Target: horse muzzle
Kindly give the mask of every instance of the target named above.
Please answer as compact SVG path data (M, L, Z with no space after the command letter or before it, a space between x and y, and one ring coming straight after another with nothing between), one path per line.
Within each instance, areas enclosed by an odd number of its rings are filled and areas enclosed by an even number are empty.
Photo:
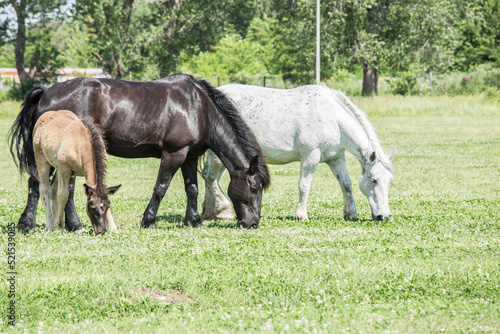
M238 220L237 225L238 228L257 229L259 225L259 221L258 219L256 220L252 220L248 221L242 220Z

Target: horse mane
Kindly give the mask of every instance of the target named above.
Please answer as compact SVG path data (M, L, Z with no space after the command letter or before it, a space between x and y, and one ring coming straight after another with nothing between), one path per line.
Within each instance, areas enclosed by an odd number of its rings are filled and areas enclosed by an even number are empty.
M190 76L192 80L200 85L203 90L215 104L217 110L224 116L237 138L239 144L249 160L256 156L259 156L258 169L259 174L263 188L265 189L269 187L271 180L264 156L255 136L246 123L245 123L236 107L224 94L205 80L199 80L191 76Z
M94 159L95 164L96 186L96 192L98 196L102 198L107 195L106 178L106 165L107 161L106 144L103 138L103 132L101 128L94 124L93 120L90 118L83 118L81 120L90 133L93 151L92 152Z
M366 114L356 106L354 104L345 94L340 91L336 90L332 90L341 103L345 105L358 121L364 130L376 154L377 158L389 171L394 172L394 167L392 163L382 147L380 142L376 134L373 126L369 120Z

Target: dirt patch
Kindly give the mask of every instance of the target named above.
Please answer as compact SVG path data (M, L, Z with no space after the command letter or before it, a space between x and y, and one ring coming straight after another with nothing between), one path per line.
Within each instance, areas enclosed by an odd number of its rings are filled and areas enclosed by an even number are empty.
M154 288L148 287L144 287L139 289L133 290L131 294L131 300L136 301L142 298L147 297L160 302L176 304L194 304L194 300L187 291L183 291L178 289L174 289L166 291Z

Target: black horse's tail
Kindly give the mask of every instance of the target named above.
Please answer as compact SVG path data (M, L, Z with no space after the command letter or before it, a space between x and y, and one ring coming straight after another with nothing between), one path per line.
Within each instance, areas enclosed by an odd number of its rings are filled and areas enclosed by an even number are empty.
M31 176L38 179L33 147L33 129L36 121L37 109L38 104L46 89L42 87L35 87L27 94L21 110L9 131L8 135L9 141L10 151L14 161L18 167L21 174L25 171Z
M223 93L208 82L204 80L198 80L193 77L190 77L193 81L201 86L213 103L219 112L223 114L229 122L235 131L239 142L249 159L251 159L256 156L259 156L258 163L258 170L264 190L269 187L271 180L264 156L255 136L243 119L234 104Z

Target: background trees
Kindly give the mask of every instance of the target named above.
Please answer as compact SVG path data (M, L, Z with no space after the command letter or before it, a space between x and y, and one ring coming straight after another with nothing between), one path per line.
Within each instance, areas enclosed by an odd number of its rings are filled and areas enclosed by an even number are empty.
M111 77L149 80L180 71L203 76L226 76L242 82L253 76L272 75L281 76L293 84L313 83L315 63L315 0L157 0L76 0L67 5L66 0L5 0L0 6L0 49L0 64L11 64L13 57L22 81L26 81L36 73L48 73L57 67L102 67ZM361 88L364 95L378 94L379 75L397 75L409 85L421 73L471 70L482 64L500 64L500 0L344 0L340 1L322 1L321 16L322 27L321 76L326 79L341 73L362 73L363 77Z

